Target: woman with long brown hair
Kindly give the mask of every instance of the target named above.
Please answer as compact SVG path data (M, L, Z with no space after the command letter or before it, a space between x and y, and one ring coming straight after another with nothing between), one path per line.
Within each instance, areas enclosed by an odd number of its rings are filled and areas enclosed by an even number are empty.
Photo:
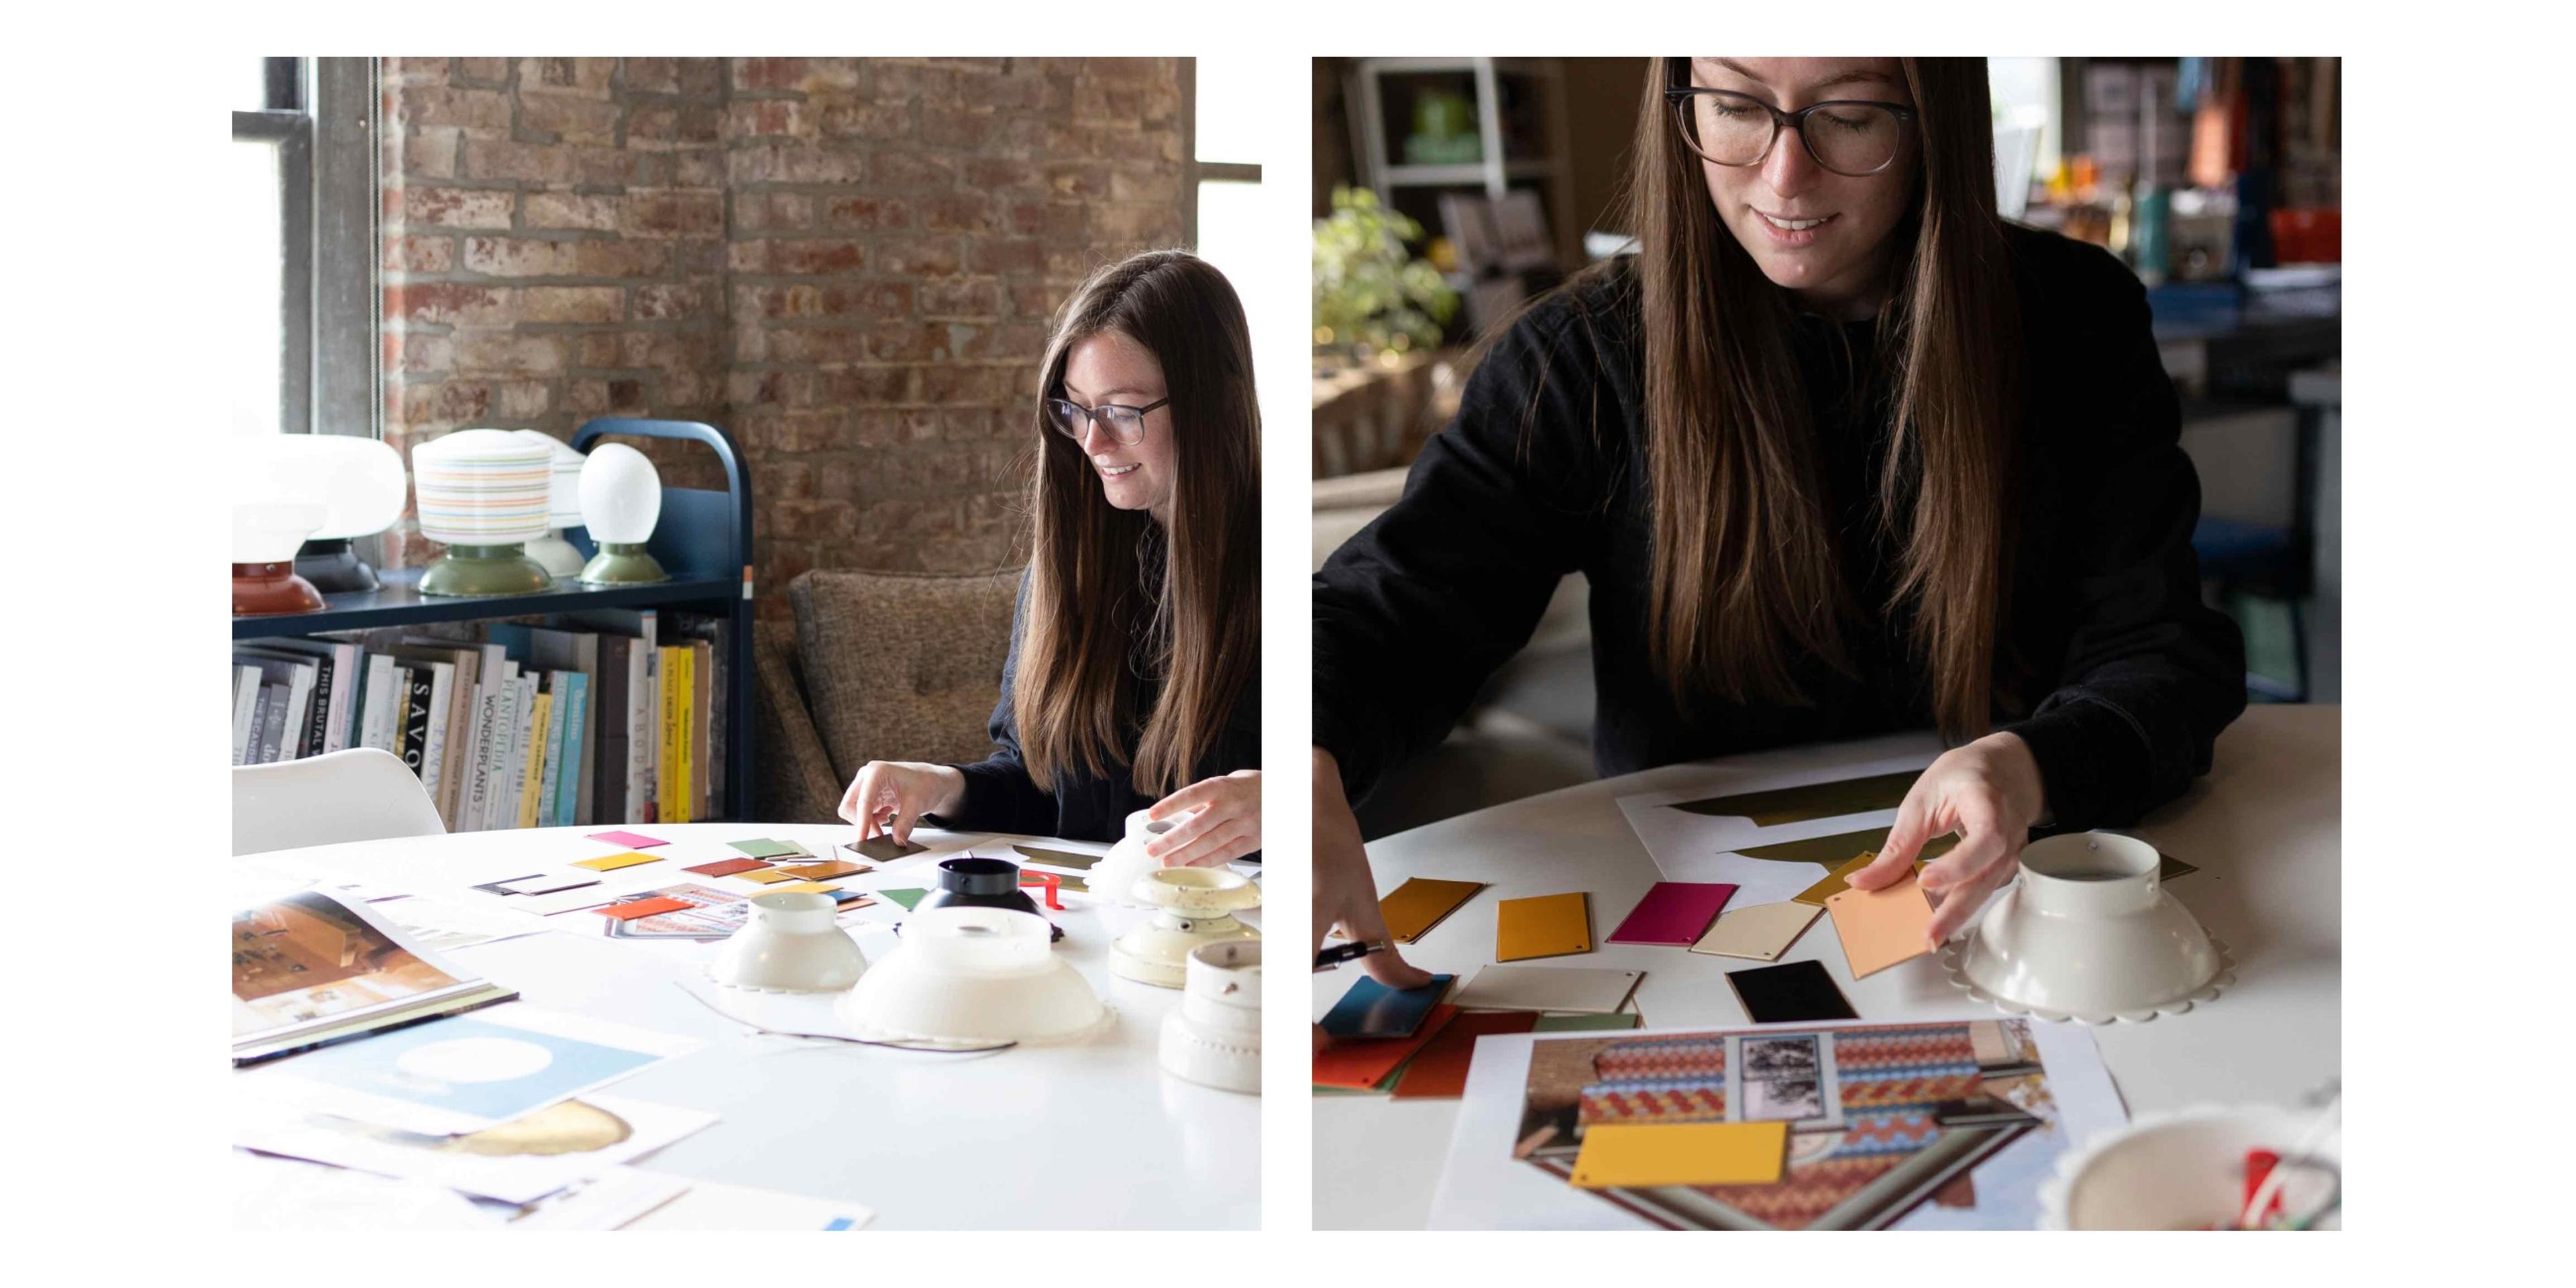
M1117 840L1131 811L1150 808L1157 819L1189 814L1148 850L1166 865L1228 863L1260 849L1258 636L1259 423L1245 314L1233 289L1211 265L1183 251L1142 253L1092 274L1063 307L1042 364L1033 426L1040 452L1031 492L1033 542L991 729L995 753L974 765L871 761L854 778L839 809L868 838L883 833L903 841L923 816L950 828Z
M2104 251L2003 221L1996 212L1986 68L1983 59L1652 59L1641 104L1627 195L1639 248L1542 299L1491 342L1451 426L1425 446L1399 502L1335 554L1315 580L1315 932L1383 939L1373 883L1351 805L1396 761L1438 742L1492 671L1524 645L1563 574L1587 574L1596 690L1595 761L1604 775L1766 747L1936 725L1952 745L1914 784L1863 889L1894 881L1934 836L1962 838L1923 873L1937 944L2009 877L2031 827L2117 825L2181 792L2244 703L2243 644L2231 621L2202 605L2190 541L2199 495L2138 280ZM1365 959L1372 975L1402 987L1428 979L1389 950Z

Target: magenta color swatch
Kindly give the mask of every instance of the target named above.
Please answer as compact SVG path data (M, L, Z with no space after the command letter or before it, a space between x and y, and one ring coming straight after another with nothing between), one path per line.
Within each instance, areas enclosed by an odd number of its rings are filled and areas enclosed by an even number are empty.
M1610 936L1607 942L1683 946L1696 943L1739 887L1731 883L1657 882Z
M633 849L644 849L664 845L668 842L629 831L610 831L601 833L589 834L589 839L594 839Z

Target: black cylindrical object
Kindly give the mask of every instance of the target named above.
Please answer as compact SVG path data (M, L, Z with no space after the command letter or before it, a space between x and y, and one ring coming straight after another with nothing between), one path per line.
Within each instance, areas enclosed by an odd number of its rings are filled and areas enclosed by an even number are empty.
M1037 902L1019 887L1020 867L1006 860L969 856L939 862L939 888L921 900L917 909L951 906L985 906L1020 911L1043 917ZM1051 941L1063 937L1061 927L1051 925Z

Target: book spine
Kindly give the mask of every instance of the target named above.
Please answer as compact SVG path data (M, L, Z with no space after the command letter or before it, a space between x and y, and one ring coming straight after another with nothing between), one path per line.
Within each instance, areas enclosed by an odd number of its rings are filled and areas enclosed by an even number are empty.
M679 804L675 776L681 768L675 727L683 712L674 689L679 680L677 650L657 647L657 696L658 716L655 802L659 821L679 822Z
M447 790L447 753L453 678L452 663L427 663L432 681L425 718L425 741L422 761L425 785L443 822L452 828L454 817Z
M560 771L570 703L570 695L565 682L566 672L556 670L548 673L547 682L553 699L550 703L544 763L540 776L539 804L535 816L535 825L548 826L555 823L559 800Z
M334 668L329 659L317 659L314 668L313 688L309 697L309 714L304 734L302 755L319 755L331 750L331 709L336 686Z
M361 709L359 701L362 690L364 655L355 644L336 645L331 656L335 670L334 703L327 752L346 750L357 745L357 731Z
M581 698L579 727L582 731L579 755L572 760L579 770L573 779L574 807L568 822L586 826L599 822L595 773L590 769L599 762L599 745L602 737L599 699L600 638L595 634L583 633L574 636L574 648Z
M447 720L442 777L442 795L446 806L441 815L453 830L462 814L468 744L476 671L471 653L464 658L449 664L449 687L443 706Z
M499 778L492 827L496 829L515 827L520 787L524 772L528 722L533 712L533 700L524 674L512 673L509 680L510 694L506 713L507 733L505 758L495 769Z
M366 658L366 679L364 693L365 711L361 745L382 750L392 750L388 730L393 722L390 712L397 693L392 660L387 654L367 653Z
M714 670L711 644L701 640L691 642L692 721L691 726L691 779L694 791L693 817L702 821L714 816L714 782L711 740L713 697L711 686Z
M270 686L264 683L254 683L253 713L246 739L245 763L254 764L263 763L261 759L270 710L273 704L270 694Z
M658 736L654 691L656 661L650 644L636 639L629 649L627 804L625 822L646 823L654 821L653 752Z
M474 741L476 748L469 784L468 798L461 822L465 830L483 830L488 820L494 734L498 716L498 678L495 674L479 686L476 701Z
M256 714L258 690L258 671L254 668L235 665L234 670L234 704L232 738L232 765L244 765L252 740L252 725Z
M589 676L579 671L565 672L565 681L570 687L570 697L566 712L562 764L556 776L558 784L558 803L554 821L557 826L587 825L590 820L584 813L581 801L583 785L589 780L586 774L591 699Z
M627 730L627 641L614 635L602 637L594 720L600 721L599 738L589 777L596 779L596 812L591 822L626 822Z
M430 699L434 688L432 675L425 666L407 665L401 669L406 677L403 713L401 754L406 764L423 782L426 791L426 751L430 729Z
M267 683L262 686L266 708L262 718L260 763L276 763L285 758L285 751L291 734L290 727L292 712L290 701L291 687L283 683Z
M522 782L520 810L516 826L524 828L536 825L546 745L542 736L547 723L552 702L552 694L540 691L534 702L530 740L525 777Z

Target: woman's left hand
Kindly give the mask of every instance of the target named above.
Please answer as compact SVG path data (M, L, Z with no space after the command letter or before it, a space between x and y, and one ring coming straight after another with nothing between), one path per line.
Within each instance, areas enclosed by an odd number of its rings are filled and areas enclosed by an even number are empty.
M1927 840L1955 832L1962 838L1956 847L1924 868L1918 884L1937 904L1928 928L1928 943L1935 950L1981 908L1989 894L2013 878L2030 830L2045 810L2044 784L2029 746L2012 733L1997 733L1948 751L1923 772L1906 796L1878 859L1849 878L1851 886L1869 891L1889 885L1910 869Z
M1222 865L1261 850L1261 773L1256 770L1244 770L1198 782L1173 793L1149 808L1148 818L1160 821L1196 808L1198 813L1146 845L1146 855L1165 867Z

